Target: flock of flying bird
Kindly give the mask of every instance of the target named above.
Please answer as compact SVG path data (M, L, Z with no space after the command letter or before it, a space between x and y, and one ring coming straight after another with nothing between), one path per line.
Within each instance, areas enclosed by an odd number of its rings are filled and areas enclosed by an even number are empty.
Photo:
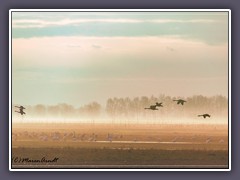
M163 107L162 103L155 102L157 103L155 105L151 105L149 108L145 108L145 109L156 110L160 110L156 108L159 107ZM172 101L177 101L177 105L178 104L184 105L184 103L188 102L182 99L177 99L179 100L174 100ZM210 119L210 115L206 113L207 114L202 114L197 116L200 117L202 116L204 118L209 117Z
M156 108L159 107L163 107L162 103L163 102L159 103L157 101L155 105L151 105L149 108L145 108L145 109L156 110L160 110ZM22 114L20 115L27 114L22 110L26 109L25 107L21 106L14 106L20 109L18 110L20 111L14 111L16 112ZM182 99L177 99L179 100L174 100L172 101L177 101L177 105L178 104L184 105L184 103L188 102ZM200 116L198 117L202 116L204 118L209 117L210 119L210 115L208 114L202 114L197 116Z

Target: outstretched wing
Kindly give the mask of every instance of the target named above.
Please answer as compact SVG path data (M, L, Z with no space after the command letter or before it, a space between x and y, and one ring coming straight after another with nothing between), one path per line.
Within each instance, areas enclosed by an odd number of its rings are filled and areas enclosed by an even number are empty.
M16 112L21 114L22 115L27 113L23 112L24 111L20 109L20 111L14 111Z
M20 109L27 109L25 107L21 106L14 106Z

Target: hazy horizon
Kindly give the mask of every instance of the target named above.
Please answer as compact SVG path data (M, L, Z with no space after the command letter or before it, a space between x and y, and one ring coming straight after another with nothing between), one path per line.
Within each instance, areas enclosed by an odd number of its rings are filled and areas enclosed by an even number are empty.
M25 106L26 115L22 116L17 113L13 113L13 122L24 123L32 123L36 122L45 123L89 123L94 124L99 123L122 124L189 124L228 124L228 98L221 96L216 96L208 97L199 95L185 98L186 102L184 105L178 104L174 101L176 97L162 95L158 97L151 96L151 97L142 96L144 97L136 97L132 99L127 97L123 98L116 97L108 99L104 105L102 105L97 102L93 102L80 107L75 107L70 104L62 103L54 105L48 105L40 104L32 106ZM157 111L154 111L147 109L150 105L155 105L157 101L162 103L162 107L157 107ZM197 116L208 112L212 118L204 118ZM12 110L13 112L17 109L13 103Z

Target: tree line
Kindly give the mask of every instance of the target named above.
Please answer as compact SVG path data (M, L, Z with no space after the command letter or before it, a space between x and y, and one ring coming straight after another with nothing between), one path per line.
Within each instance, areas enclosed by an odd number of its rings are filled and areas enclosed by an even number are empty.
M26 106L26 111L29 116L33 117L37 117L68 118L88 118L92 120L99 118L108 118L112 120L112 122L116 122L120 119L127 119L131 118L137 121L143 118L150 118L155 115L153 114L157 113L163 117L179 117L190 118L200 113L209 113L217 117L228 117L228 100L225 96L219 95L208 97L200 95L191 96L191 97L184 98L187 102L183 105L178 105L172 100L177 99L183 97L175 97L167 96L162 94L157 97L153 96L148 97L146 96L130 98L128 97L123 98L119 98L115 97L107 99L106 104L102 105L97 102L92 102L83 106L77 108L71 105L66 103L62 103L55 105L46 105L40 104L32 106ZM159 110L156 112L149 110L143 109L155 104L157 102L162 102L164 107L159 107Z

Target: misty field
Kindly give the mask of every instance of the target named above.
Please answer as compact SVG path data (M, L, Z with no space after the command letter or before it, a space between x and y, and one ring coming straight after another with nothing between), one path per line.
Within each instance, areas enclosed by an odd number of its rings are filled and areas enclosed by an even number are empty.
M12 167L15 168L228 168L228 125L172 125L163 124L161 125L132 125L94 124L57 124L51 123L47 124L39 123L32 124L28 123L22 124L17 124L13 123L12 132Z

